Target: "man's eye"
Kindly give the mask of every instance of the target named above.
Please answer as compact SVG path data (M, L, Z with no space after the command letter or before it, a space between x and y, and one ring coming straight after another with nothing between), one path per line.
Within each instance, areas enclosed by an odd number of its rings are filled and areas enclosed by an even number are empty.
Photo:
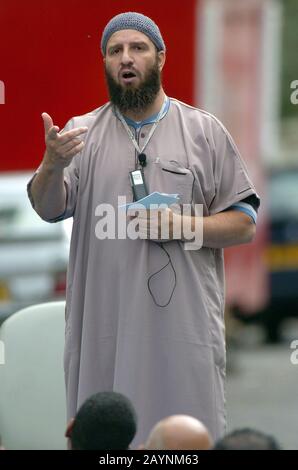
M120 49L115 49L111 51L111 55L115 55L115 54L119 53Z

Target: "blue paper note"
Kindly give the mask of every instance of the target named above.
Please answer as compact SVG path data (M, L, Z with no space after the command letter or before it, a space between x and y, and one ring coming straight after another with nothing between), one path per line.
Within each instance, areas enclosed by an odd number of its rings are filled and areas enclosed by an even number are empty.
M135 202L130 203L119 206L119 209L139 209L137 208L146 209L150 209L150 206L154 205L154 206L163 204L168 207L173 204L178 203L180 199L179 194L169 194L157 192L153 192L147 196Z

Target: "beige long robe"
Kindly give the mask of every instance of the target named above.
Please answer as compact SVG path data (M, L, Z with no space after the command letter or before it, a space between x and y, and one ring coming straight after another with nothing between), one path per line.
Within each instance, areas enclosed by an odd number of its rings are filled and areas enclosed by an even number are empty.
M89 126L84 149L65 170L65 182L67 190L67 206L62 218L74 216L68 276L65 345L65 369L68 417L74 416L78 408L87 397L98 391L116 390L131 398L138 414L138 431L134 445L144 442L152 426L160 419L170 414L183 413L198 417L209 429L214 439L222 435L225 428L225 404L224 389L225 367L224 310L224 271L222 250L205 248L193 251L183 250L183 242L174 241L165 243L178 279L171 301L166 308L158 307L150 294L147 283L149 276L162 268L168 261L167 256L156 243L147 240L113 239L98 240L94 231L99 218L95 215L97 206L102 203L110 203L117 209L119 195L126 196L128 201L133 201L128 173L136 167L136 152L120 120L115 116L111 103L107 104L90 113L71 119L66 128ZM220 212L255 192L244 165L228 132L214 116L170 98L170 106L158 125L145 151L147 158L145 177L149 191L180 193L182 203L203 204L204 216ZM174 285L174 271L169 265L151 280L151 289L157 303L166 304ZM137 137L141 147L152 125L146 124L138 132Z

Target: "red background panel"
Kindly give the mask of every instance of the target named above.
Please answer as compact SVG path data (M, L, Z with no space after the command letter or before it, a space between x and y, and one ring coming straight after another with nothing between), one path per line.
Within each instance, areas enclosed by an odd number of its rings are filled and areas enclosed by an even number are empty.
M104 79L101 53L99 47L102 30L111 17L123 11L138 11L153 18L160 28L167 46L167 61L164 71L164 84L166 93L192 105L194 99L195 61L195 14L196 0L163 2L159 0L121 0L0 0L0 79L5 85L5 104L0 105L0 170L21 170L35 168L41 160L44 147L43 125L40 114L45 111L52 115L56 124L62 127L71 116L85 113L103 104L108 99Z

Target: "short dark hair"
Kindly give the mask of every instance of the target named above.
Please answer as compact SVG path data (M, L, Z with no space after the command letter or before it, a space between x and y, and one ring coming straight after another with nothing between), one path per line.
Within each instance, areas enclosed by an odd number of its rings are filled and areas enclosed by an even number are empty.
M76 415L71 433L72 450L107 450L120 449L118 450L128 449L131 442L135 435L137 427L137 422L136 413L132 404L129 399L120 393L114 392L101 392L91 396L81 407Z
M266 434L260 431L249 428L244 428L242 429L238 429L228 434L216 442L213 448L215 450L280 450L281 448L276 439L272 436Z

